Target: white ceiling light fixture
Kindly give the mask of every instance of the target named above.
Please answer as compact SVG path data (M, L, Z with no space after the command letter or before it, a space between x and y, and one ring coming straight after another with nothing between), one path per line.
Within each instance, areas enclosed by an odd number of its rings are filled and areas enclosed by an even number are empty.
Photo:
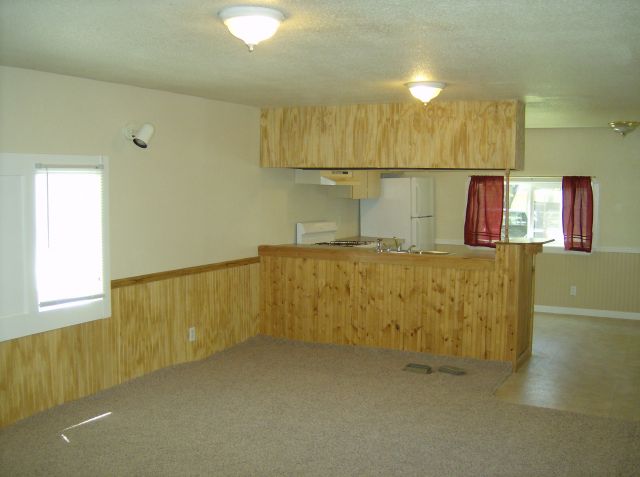
M421 101L426 105L430 101L439 95L441 91L445 88L446 84L441 82L425 81L417 81L413 82L409 82L404 84L410 91L413 96Z
M640 121L615 121L610 123L610 127L616 132L620 134L624 137L627 134L634 131L640 124Z
M255 45L273 36L279 28L280 24L285 18L284 14L277 10L265 7L247 6L235 6L223 9L218 14L219 18L224 22L231 34L245 42L250 52L254 50Z

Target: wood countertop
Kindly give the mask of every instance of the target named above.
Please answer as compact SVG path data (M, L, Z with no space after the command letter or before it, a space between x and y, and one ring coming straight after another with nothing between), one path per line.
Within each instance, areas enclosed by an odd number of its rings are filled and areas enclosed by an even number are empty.
M359 247L344 247L315 245L285 244L283 245L262 245L258 247L258 256L266 256L304 258L323 260L336 260L357 262L378 263L416 266L425 265L433 267L472 269L486 269L493 268L495 263L495 256L491 254L426 254L417 254L385 252L376 252L375 248Z
M372 247L344 247L319 245L283 244L281 245L262 245L258 247L258 256L268 256L306 258L325 260L340 260L356 262L378 263L408 265L424 265L442 267L450 267L468 269L486 269L494 266L496 258L492 250L481 250L462 253L438 254L428 254L378 252ZM512 246L519 246L536 253L541 252L543 244L551 242L554 240L511 240L507 242L497 242L497 247ZM355 237L352 239L362 239L362 237Z

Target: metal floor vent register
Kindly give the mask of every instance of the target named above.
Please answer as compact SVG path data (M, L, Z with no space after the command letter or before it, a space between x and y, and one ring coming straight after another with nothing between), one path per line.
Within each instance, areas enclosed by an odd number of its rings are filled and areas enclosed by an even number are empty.
M432 370L432 369L429 365L413 363L408 363L403 369L404 371L408 371L423 374L431 374Z
M432 370L431 366L424 364L412 363L408 363L402 370L407 371L423 374L431 374ZM466 374L465 370L452 366L444 365L437 368L438 372L454 375L458 376Z
M467 373L463 370L463 369L452 366L448 366L444 365L438 368L438 372L450 374L455 375L463 375Z

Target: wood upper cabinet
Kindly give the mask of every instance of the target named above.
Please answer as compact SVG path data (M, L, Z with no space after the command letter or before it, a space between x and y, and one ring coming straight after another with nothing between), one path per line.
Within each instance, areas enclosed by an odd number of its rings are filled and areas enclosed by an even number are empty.
M522 169L524 150L524 105L517 101L435 101L425 106L418 102L389 104L370 104L339 106L318 106L262 109L261 118L261 167L326 168L340 168L344 169L375 168L388 169L399 168Z

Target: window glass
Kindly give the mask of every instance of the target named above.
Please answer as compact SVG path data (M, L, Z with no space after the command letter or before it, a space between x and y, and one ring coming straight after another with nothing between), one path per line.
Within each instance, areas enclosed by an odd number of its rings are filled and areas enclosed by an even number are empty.
M563 243L562 218L562 193L561 180L557 179L543 181L523 180L511 179L509 190L509 238L544 239L553 239L559 243Z
M100 170L59 170L47 168L36 173L36 270L38 303L41 310L50 306L67 306L103 296L102 217L102 176Z

